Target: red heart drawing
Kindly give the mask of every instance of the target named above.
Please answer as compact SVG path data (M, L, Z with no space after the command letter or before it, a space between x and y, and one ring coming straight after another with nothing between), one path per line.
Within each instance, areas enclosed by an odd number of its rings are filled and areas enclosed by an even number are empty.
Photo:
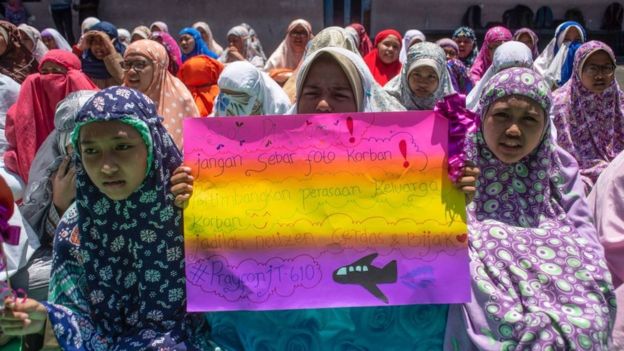
M456 238L459 242L464 243L468 238L467 234L465 232L464 234L458 235L457 234Z

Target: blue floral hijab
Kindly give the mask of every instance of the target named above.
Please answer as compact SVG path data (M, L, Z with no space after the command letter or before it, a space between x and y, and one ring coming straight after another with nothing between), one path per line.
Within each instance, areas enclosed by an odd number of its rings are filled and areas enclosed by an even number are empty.
M185 350L206 349L208 333L201 317L186 314L185 277L182 226L182 211L174 206L174 196L169 192L172 172L182 163L181 153L164 127L153 102L143 94L125 87L112 87L101 91L88 101L78 114L72 140L75 150L79 150L80 129L86 124L98 121L120 121L134 127L140 134L148 149L146 177L140 187L125 200L112 200L102 193L88 176L78 154L75 155L77 193L75 208L68 210L71 220L63 219L57 231L51 288L51 300L55 305L48 304L49 316L62 348L84 350L99 349L132 350L149 348L157 345L175 347L183 345ZM82 342L88 347L78 347Z
M210 57L214 59L218 59L218 56L208 48L208 46L203 39L200 32L196 29L189 27L182 29L179 33L179 35L188 35L192 36L195 42L195 46L192 52L188 54L182 54L182 61L184 62L188 59L195 56L200 55L205 55Z

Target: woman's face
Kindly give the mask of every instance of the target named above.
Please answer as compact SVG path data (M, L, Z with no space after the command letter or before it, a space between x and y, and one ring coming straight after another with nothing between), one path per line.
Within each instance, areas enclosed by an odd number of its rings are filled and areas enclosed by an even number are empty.
M46 47L50 50L57 49L57 47L56 42L52 36L42 36L42 41Z
M454 48L449 46L444 46L443 49L445 52L447 61L450 60L457 58L457 54L458 55Z
M399 55L400 51L400 42L398 38L393 35L390 35L387 37L378 44L379 56L382 62L386 64L390 64L398 60Z
M79 142L81 159L87 174L95 186L104 194L112 200L122 200L127 198L140 187L144 180L147 167L147 147L136 129L119 121L99 121L86 124L80 130Z
M495 52L497 48L501 45L502 45L503 41L498 40L500 41L495 41L489 44L488 47L489 50L488 50L490 62L492 60Z
M298 25L289 32L289 38L290 44L296 51L301 52L304 50L309 40L309 35L306 29L302 25Z
M20 36L22 45L27 49L27 50L32 52L34 48L34 43L26 33L21 30L20 31Z
M197 27L196 29L198 30L201 35L202 38L206 44L209 44L210 41L208 40L210 39L207 32L201 27Z
M457 43L457 44L459 48L459 56L462 60L463 59L469 56L473 50L474 44L473 40L469 38L463 37L458 37L453 40Z
M154 26L151 26L150 30L152 33L157 32L161 32L161 28L156 25L152 25Z
M581 82L584 87L594 93L599 94L601 93L611 85L614 79L615 67L611 58L604 50L599 50L592 54L586 59L581 72Z
M528 33L524 33L519 36L518 41L524 44L530 49L532 49L533 45L533 41L531 37Z
M437 89L439 84L439 78L433 68L426 66L421 66L415 68L409 73L408 80L409 87L413 95L420 98L426 98L432 96Z
M68 70L64 67L56 63L49 61L45 61L41 67L39 72L43 75L50 74L66 74Z
M422 43L422 40L419 38L415 38L411 40L408 45L408 49L415 45L419 43Z
M581 41L581 35L577 28L575 27L571 27L567 29L563 42L568 42Z
M194 49L196 44L194 39L191 35L187 34L184 34L180 36L179 40L180 46L182 53L189 55Z
M546 123L544 111L537 102L527 97L511 95L496 100L489 108L485 116L482 129L486 145L501 162L508 164L516 163L529 154L539 145Z
M107 38L103 38L103 36L99 35L92 37L91 42L89 47L91 52L95 57L96 59L103 60L107 55L108 57L109 53L107 47L104 42L104 40L108 40Z
M144 39L144 38L137 34L133 34L131 38L131 42L134 42L139 40Z
M229 46L234 46L238 51L242 53L243 51L243 40L241 37L234 35L229 35L227 38Z
M298 113L304 114L317 113L334 113L357 112L357 107L356 98L347 76L336 60L330 57L321 57L314 62L310 68L303 84L297 104Z
M145 57L145 56L137 54L130 54L125 57L122 66L125 72L124 79L124 85L128 87L145 93L150 86L153 79L154 69L154 63Z

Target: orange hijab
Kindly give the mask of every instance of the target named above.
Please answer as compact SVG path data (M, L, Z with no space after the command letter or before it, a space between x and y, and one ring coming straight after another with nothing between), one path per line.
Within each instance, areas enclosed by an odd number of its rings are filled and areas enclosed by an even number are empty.
M199 115L199 112L191 94L181 81L168 71L169 61L168 53L163 45L155 41L146 39L142 39L134 42L128 46L124 54L125 57L134 54L142 55L154 63L154 70L151 83L147 90L142 92L155 102L158 107L158 114L164 118L163 124L167 130L171 135L179 148L182 149L182 126L184 117L195 117Z
M191 93L202 117L208 116L212 113L214 102L219 92L217 82L220 75L223 70L224 66L221 62L204 55L199 55L191 58L184 62L178 74L178 78L184 83Z

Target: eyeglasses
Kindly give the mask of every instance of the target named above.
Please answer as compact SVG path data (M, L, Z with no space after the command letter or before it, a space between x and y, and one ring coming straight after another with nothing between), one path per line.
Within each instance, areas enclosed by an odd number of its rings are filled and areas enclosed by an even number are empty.
M123 61L122 63L121 61L121 66L124 71L129 71L129 70L134 68L135 72L140 72L144 70L147 66L152 64L152 62L148 61Z
M587 65L583 68L584 72L594 77L600 75L604 76L609 77L613 75L615 71L615 66L613 65L606 65L602 66L591 64Z
M289 35L295 37L293 36L297 36L304 37L308 35L309 34L305 31L293 31L289 32Z

